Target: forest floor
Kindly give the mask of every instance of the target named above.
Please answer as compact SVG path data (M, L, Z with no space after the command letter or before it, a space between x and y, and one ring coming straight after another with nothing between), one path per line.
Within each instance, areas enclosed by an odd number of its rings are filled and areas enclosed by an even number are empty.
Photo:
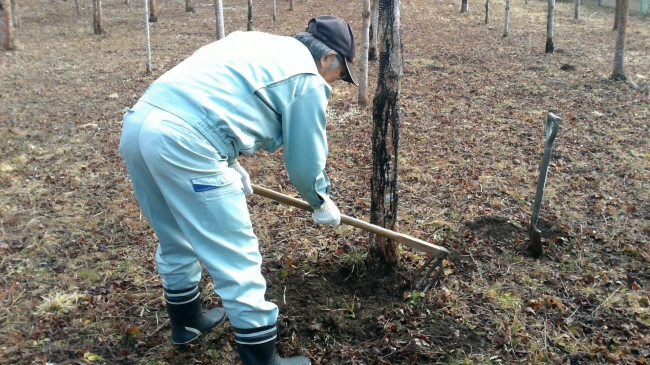
M573 3L557 3L553 54L545 54L547 3L540 1L511 3L509 37L503 37L505 1L492 1L489 25L484 24L484 5L471 3L470 13L459 14L460 1L403 0L401 13L405 64L400 97L400 122L398 231L450 249L441 280L424 295L412 287L412 276L425 259L424 254L402 246L400 268L392 275L376 278L365 269L369 234L355 228L315 226L309 214L257 196L249 197L249 207L264 259L263 271L268 283L267 298L280 306L278 351L281 356L306 355L316 364L498 364L511 363L580 364L593 363L648 364L650 353L650 19L635 13L630 16L625 67L628 82L611 82L616 34L612 30L614 10L583 5L581 19L575 21ZM0 364L237 364L231 325L220 326L183 352L169 345L170 330L154 259L156 238L141 215L118 149L123 109L161 74L216 37L212 0L197 0L195 13L185 13L182 0L158 0L158 22L151 24L153 72L147 75L142 1L103 0L106 35L93 35L91 2L81 0L79 17L73 1L21 0L21 26L15 33L20 49L0 55ZM343 213L367 221L370 204L372 109L357 106L357 88L337 82L330 102L328 128L330 151L327 170L332 182L332 197ZM273 23L271 1L254 3L254 29L287 36L303 30L310 17L333 13L349 20L358 36L361 29L361 2L298 0L292 13L286 0L278 1L278 20ZM544 127L548 111L563 119L553 149L539 223L543 235L544 256L536 261L528 250L528 230L544 144ZM245 158L241 161L257 184L294 196L279 152ZM247 1L224 1L225 31L246 30ZM204 309L221 304L207 274L203 277ZM370 90L374 93L377 63L371 63Z

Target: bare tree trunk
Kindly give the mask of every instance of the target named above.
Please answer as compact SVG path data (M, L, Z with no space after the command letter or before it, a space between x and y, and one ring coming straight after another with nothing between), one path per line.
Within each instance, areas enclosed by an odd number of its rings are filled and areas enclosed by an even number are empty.
M461 0L461 13L465 13L468 12L468 0Z
M157 7L156 0L149 0L149 22L157 22Z
M225 36L224 22L223 11L222 0L215 0L214 3L215 8L216 24L216 30L217 40L223 39Z
M13 29L13 24L10 0L0 0L0 47L5 50L15 50L16 48Z
M580 17L580 0L575 0L575 12L574 17L575 19L579 19Z
M185 11L186 13L195 12L193 0L186 0L185 9Z
M247 27L247 31L252 31L253 29L253 5L252 0L248 0L248 16Z
M151 73L152 69L151 53L150 40L149 17L150 17L149 12L148 4L148 0L144 0L145 29L146 47L147 58L146 71L147 73Z
M75 4L78 17L79 16L81 15L80 13L78 1L79 0L75 0Z
M370 0L363 0L362 19L361 47L360 64L359 90L358 102L361 107L366 107L368 99L367 95L368 83L368 53L369 49L370 25L370 17L371 9Z
M486 0L485 7L485 24L488 24L489 22L489 10L490 0Z
M401 0L380 0L379 13L380 42L379 69L378 83L373 102L373 121L374 125L372 138L373 168L371 179L371 206L370 219L371 223L390 229L394 229L397 218L398 196L397 174L398 170L399 114L398 100L401 80L403 72L403 50L401 33L402 29L400 16ZM372 243L369 251L368 260L371 267L377 270L390 270L399 264L398 243L387 238L372 234L370 238Z
M545 52L548 53L553 53L554 51L553 39L554 19L555 0L548 0L548 5L547 28L547 38Z
M509 34L509 20L510 4L510 0L506 0L505 16L505 20L503 37L507 37Z
M290 6L289 10L292 11L294 11L294 0L290 0Z
M275 22L277 18L277 11L276 0L273 0L273 13L272 20Z
M94 34L98 35L101 34L105 33L105 31L103 25L103 17L102 13L101 0L93 0L93 22Z
M130 1L131 0L125 0L124 3L125 5L129 5Z
M371 13L371 21L369 33L370 42L368 55L368 59L372 61L377 60L378 26L378 16L379 8L378 6L379 0L372 0Z
M19 28L21 24L20 25L19 7L18 0L11 0L11 9L13 25L15 28Z
M613 29L615 31L619 29L620 11L620 4L621 0L616 0L615 13L615 19Z
M616 43L616 47L613 72L611 76L612 79L622 81L626 80L626 76L624 72L624 63L626 36L626 32L628 20L629 8L629 0L619 0L620 2L618 32Z

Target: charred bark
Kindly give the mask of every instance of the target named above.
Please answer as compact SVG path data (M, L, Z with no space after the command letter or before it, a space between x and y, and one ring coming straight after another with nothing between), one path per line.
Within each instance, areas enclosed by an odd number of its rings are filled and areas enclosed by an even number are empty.
M186 13L195 12L193 0L186 0L185 7L185 11Z
M253 5L252 0L248 0L248 16L247 27L247 31L252 31L253 29Z
M157 22L157 7L156 0L149 0L149 23L150 21L152 23Z
M614 60L614 68L611 77L614 80L618 80L622 81L626 80L626 76L624 72L625 45L626 41L626 32L628 20L629 8L629 0L619 0L620 2L618 32L616 43L615 57Z
M373 168L371 179L371 206L370 219L371 223L389 229L394 229L397 218L398 196L398 166L399 114L398 100L403 69L403 49L401 37L401 21L400 16L401 0L379 0L379 25L381 36L380 40L381 50L379 57L379 70L378 83L373 102L373 121L374 125L372 138ZM378 271L382 269L393 268L399 264L398 243L386 238L374 234L370 237L372 245L368 256L369 266L373 269Z
M103 16L102 11L101 0L93 0L93 24L94 34L99 35L105 33L105 30L103 26Z
M545 53L553 53L554 51L553 37L554 23L554 18L555 0L548 0L548 4L547 27L547 39L546 44Z

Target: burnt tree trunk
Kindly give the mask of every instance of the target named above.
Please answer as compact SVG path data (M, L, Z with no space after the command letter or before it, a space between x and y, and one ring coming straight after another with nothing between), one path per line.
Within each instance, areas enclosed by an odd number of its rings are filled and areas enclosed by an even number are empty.
M509 22L510 4L510 0L506 0L505 14L504 29L503 37L507 37L509 34Z
M574 19L579 19L580 17L580 5L581 1L579 0L575 0L575 6L574 15Z
M223 12L222 0L215 0L214 3L215 8L216 28L216 32L217 40L223 39L225 36L225 32Z
M465 13L468 12L468 0L461 0L461 13Z
M371 19L369 31L369 43L368 58L371 62L377 59L377 54L378 22L378 6L379 0L372 0L371 11Z
M618 32L616 43L613 74L612 72L611 79L625 81L626 80L626 76L624 72L624 63L626 36L626 32L628 20L629 8L629 0L619 0L620 2Z
M15 50L16 48L13 29L13 24L10 0L0 0L0 47L5 50Z
M185 7L185 11L186 13L195 12L193 0L186 0Z
M358 104L362 107L366 107L368 100L367 90L368 88L368 59L370 28L370 19L371 11L370 0L363 0L362 19L361 49L360 62L359 92L358 99Z
M149 0L149 22L157 22L157 7L156 0Z
M252 31L253 29L253 5L252 0L248 0L248 16L247 27L247 31Z
M78 0L75 0L76 11L78 16L82 15L80 13L79 7Z
M273 0L272 6L273 10L272 19L274 22L277 20L277 7L276 0Z
M554 18L555 0L548 0L548 4L547 27L547 38L545 50L545 53L554 53L553 35L554 23Z
M401 0L379 0L379 27L380 37L379 72L376 91L373 102L373 121L374 125L372 137L373 165L371 180L371 202L370 223L389 229L394 229L397 218L398 196L398 153L399 131L399 114L398 101L401 79L403 72L403 49L401 35L401 21L400 16ZM378 271L382 271L396 267L399 262L398 243L381 236L371 234L370 239L371 243L368 256L369 266Z
M102 13L101 0L93 0L93 22L94 34L98 34L97 35L105 33L105 30L103 26L103 17Z
M290 6L289 10L292 11L294 11L294 0L290 0Z
M486 0L485 7L485 24L488 24L489 22L489 10L490 0Z

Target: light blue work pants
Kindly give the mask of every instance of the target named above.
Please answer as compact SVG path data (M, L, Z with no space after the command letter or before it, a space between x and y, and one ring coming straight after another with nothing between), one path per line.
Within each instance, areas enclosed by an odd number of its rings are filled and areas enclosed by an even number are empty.
M200 260L213 278L215 292L221 297L232 326L239 328L254 328L275 324L278 313L277 305L265 300L266 283L261 273L261 259L257 238L253 231L240 175L228 166L226 159L200 134L178 117L144 102L139 102L125 113L119 152L125 161L140 208L159 239L156 260L164 289L181 290L197 286L201 277Z

